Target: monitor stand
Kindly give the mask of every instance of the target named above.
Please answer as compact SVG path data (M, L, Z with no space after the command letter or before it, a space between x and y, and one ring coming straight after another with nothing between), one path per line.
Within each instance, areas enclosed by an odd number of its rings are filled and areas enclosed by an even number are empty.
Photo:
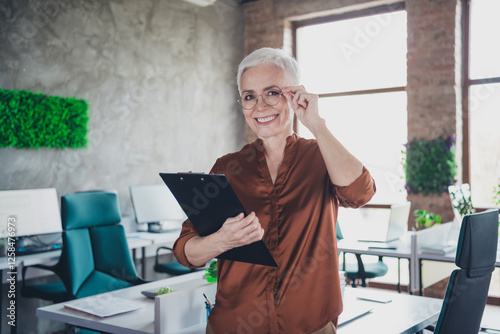
M172 224L166 224L167 226L164 226L161 221L157 221L159 222L154 222L148 223L148 232L153 233L166 233L180 230L180 225L177 227L168 226Z

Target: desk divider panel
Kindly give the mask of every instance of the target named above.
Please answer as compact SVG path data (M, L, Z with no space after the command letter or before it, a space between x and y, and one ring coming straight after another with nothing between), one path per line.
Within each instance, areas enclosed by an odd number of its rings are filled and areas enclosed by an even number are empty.
M215 299L217 283L208 283L205 279L200 277L200 279L196 279L188 282L183 282L178 284L180 288L178 291L175 284L170 287L175 291L155 297L155 334L161 334L178 333L183 331L190 327L197 326L204 329L207 321L204 293L212 303L215 303Z

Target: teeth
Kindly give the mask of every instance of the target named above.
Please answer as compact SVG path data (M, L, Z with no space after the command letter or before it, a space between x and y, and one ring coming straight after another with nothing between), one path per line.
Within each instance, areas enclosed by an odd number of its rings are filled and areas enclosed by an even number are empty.
M259 123L263 123L271 121L277 117L279 115L273 115L263 118L257 118L257 120Z

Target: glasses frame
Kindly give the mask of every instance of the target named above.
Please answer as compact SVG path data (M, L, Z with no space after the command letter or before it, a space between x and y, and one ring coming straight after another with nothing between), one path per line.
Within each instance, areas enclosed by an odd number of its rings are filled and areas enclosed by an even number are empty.
M267 105L272 107L273 106L277 105L280 101L283 94L282 90L280 88L276 87L279 92L279 98L276 103L272 104L268 103L265 98L264 95L264 94L257 95L255 99L255 104L250 108L245 108L243 105L242 97L240 97L237 101L243 109L247 110L251 110L257 106L259 97L262 97L262 101ZM271 91L273 89L268 89L268 91Z

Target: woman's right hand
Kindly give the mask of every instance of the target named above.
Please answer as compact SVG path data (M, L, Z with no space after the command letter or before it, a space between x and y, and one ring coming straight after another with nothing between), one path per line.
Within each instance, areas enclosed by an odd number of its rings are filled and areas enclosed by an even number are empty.
M248 216L244 217L243 212L235 217L228 218L217 232L204 237L195 236L188 240L184 247L184 252L190 264L194 266L204 266L208 261L233 248L249 244L262 239L264 231L260 224L259 220L255 213L251 212Z
M253 243L263 238L264 230L261 226L258 218L254 212L252 212L244 218L243 212L235 217L228 218L221 227L214 235L215 241L219 248L221 253L231 249Z

